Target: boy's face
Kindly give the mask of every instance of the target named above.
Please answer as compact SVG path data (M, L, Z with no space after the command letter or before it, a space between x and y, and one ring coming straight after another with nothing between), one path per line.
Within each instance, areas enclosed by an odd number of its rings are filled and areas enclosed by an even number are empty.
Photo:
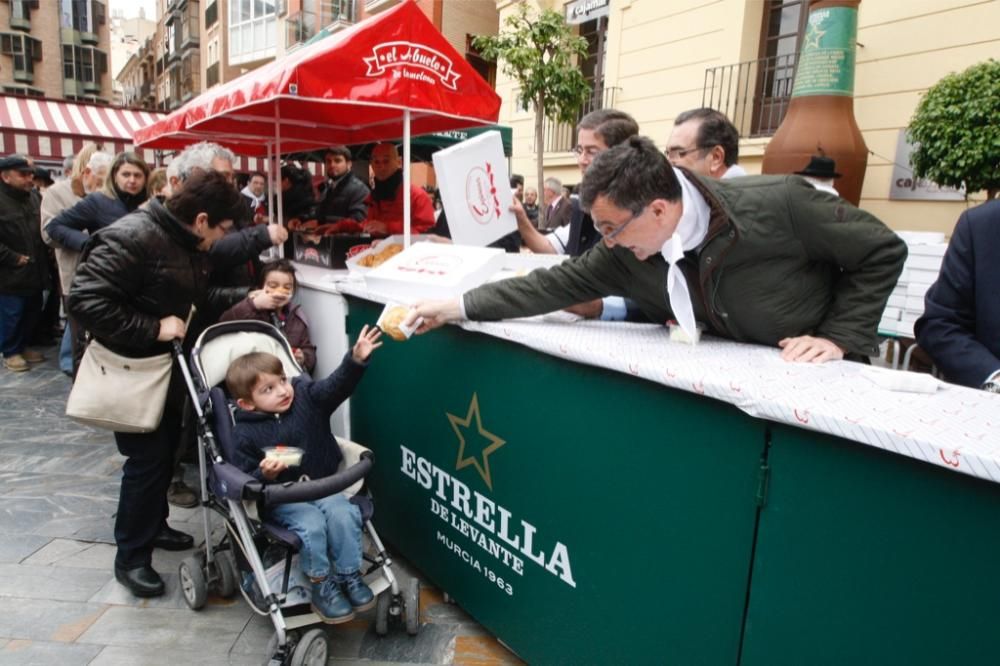
M294 398L294 389L290 381L283 375L276 375L262 372L254 386L249 400L241 398L237 400L238 407L250 411L258 411L275 414L282 414L289 410Z
M294 293L294 279L292 275L279 271L273 270L267 274L262 288L266 294L272 297L279 308L287 304L291 299Z

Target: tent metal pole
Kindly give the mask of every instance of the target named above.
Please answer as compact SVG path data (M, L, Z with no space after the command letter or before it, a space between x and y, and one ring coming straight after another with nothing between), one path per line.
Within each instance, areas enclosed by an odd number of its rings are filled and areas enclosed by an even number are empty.
M410 144L410 109L404 109L403 146L403 190L404 218L404 248L410 247L411 241L411 227L410 164L411 155Z
M275 168L276 164L273 160L273 149L274 147L272 142L267 142L267 154L266 163L267 167L268 208L268 224L273 224L275 220L275 189L276 181Z
M274 105L274 119L276 146L275 147L275 161L277 173L276 177L279 191L281 186L280 162L281 150L280 108L276 99ZM283 224L284 216L282 197L280 192L277 193L277 205L278 217L277 224ZM276 254L278 258L284 258L284 244L278 246Z

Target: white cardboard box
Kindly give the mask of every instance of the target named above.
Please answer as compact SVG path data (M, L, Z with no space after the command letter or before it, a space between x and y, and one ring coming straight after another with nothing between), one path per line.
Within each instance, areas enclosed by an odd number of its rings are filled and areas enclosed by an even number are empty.
M502 267L505 253L502 249L475 247L426 242L415 244L364 275L368 289L379 295L386 296L403 303L409 303L423 299L442 299L453 298L485 282Z
M907 296L904 308L909 311L912 312L922 313L924 311L925 303L923 296Z
M948 246L947 243L936 243L938 244L915 245L908 246L909 255L911 256L915 255L928 256L943 258Z
M933 256L914 254L910 254L904 263L906 267L911 269L932 270L939 273L942 264L943 256Z
M459 245L485 246L516 230L516 219L509 209L513 200L500 132L490 131L433 154L433 162L442 201L453 241Z
M928 270L913 268L907 269L908 279L908 284L916 283L919 284L931 285L937 280L939 272L938 270Z
M886 307L883 313L882 318L883 321L887 320L892 321L899 321L901 314L901 308L895 307Z
M359 262L365 257L373 254L377 254L388 246L392 244L404 245L405 235L400 234L389 236L372 244L366 249L355 254L351 254L344 263L349 271L349 272L363 274L375 269L373 267L362 266ZM411 245L420 242L427 241L427 236L423 235L411 235Z

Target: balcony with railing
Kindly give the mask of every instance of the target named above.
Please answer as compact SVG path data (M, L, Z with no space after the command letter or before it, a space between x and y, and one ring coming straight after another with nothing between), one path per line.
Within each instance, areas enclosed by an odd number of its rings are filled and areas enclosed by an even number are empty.
M584 104L577 115L577 121L570 123L554 123L546 119L543 123L543 130L544 152L549 153L568 153L576 144L576 127L578 120L587 114L596 110L614 107L617 97L621 92L621 87L606 87L602 90L595 92Z
M702 106L715 109L726 115L738 129L741 138L767 137L773 135L782 121L790 103L798 54L785 54L724 66L706 69L703 90Z

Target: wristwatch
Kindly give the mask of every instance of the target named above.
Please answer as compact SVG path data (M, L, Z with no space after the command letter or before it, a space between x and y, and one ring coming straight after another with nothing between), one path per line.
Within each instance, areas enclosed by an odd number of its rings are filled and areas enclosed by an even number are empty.
M988 392L1000 394L1000 381L988 381L981 386L981 389Z

